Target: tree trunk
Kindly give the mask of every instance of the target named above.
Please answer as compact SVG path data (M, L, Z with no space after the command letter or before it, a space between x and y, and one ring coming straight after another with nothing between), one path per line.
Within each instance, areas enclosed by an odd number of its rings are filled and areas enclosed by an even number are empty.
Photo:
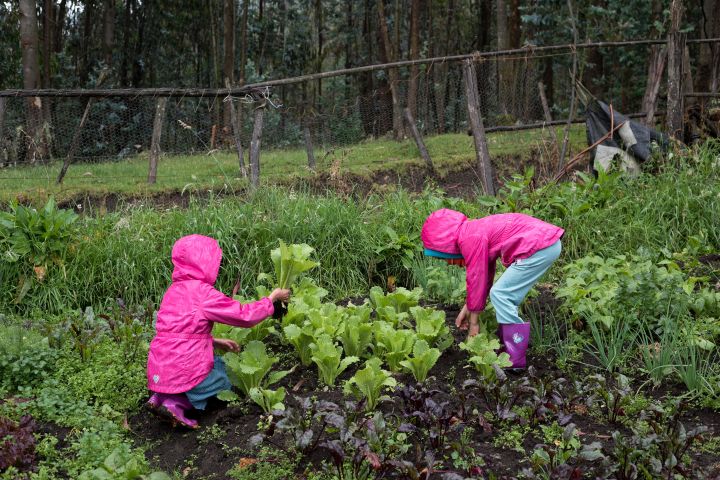
M699 92L716 92L718 85L718 78L720 71L720 43L716 42L708 44L700 44L695 81L695 89ZM701 2L702 14L700 25L700 34L701 38L716 38L720 37L720 0L704 0Z
M216 19L214 6L215 0L208 0L209 16L211 36L212 60L213 72L212 83L212 87L216 87L219 86L220 77L218 52L219 48L219 41L216 28ZM216 98L212 110L213 124L217 129L220 123L221 102L220 98ZM215 148L212 144L211 147Z
M543 83L539 81L538 86L538 90L542 105L544 113L544 115L554 148L554 152L556 159L559 158L560 152L560 145L557 137L555 128L552 124L552 116L547 100L545 93L545 87Z
M412 0L411 6L410 25L410 60L415 60L419 58L419 24L420 0ZM417 115L417 101L418 81L419 69L418 65L411 65L409 73L407 107L414 119Z
M53 0L45 0L43 10L43 69L44 71L42 83L43 88L52 88L52 74L51 70L52 60L55 52L53 47L55 19L54 4ZM51 101L46 97L43 101L43 117L45 121L49 123L51 116ZM48 149L51 147L48 144Z
M248 13L248 8L250 0L243 0L243 6L241 24L241 50L240 54L239 77L239 82L240 86L244 85L246 81L246 75L247 51L248 47L247 42Z
M234 27L235 19L235 4L234 0L224 0L224 7L223 16L224 20L223 51L223 75L225 84L234 84L234 75L233 71L234 67L235 43ZM231 102L224 102L224 111L223 118L224 132L228 135L233 132L232 121L233 114L231 112L234 108Z
M648 66L647 82L644 96L642 102L641 111L646 114L644 122L648 127L654 127L654 115L658 93L664 70L667 57L666 47L659 45L652 45Z
M387 70L390 83L390 91L392 98L392 108L393 128L395 139L401 139L404 135L402 121L402 111L400 102L398 89L399 75L396 68L391 68ZM377 4L382 47L380 51L384 52L383 58L383 62L391 63L395 61L393 44L391 44L385 12L384 0L377 0Z
M473 61L469 59L463 61L463 75L465 86L469 122L475 145L477 161L484 193L487 195L495 196L495 192L492 167L490 160L485 134L484 127L480 113L478 92L476 80L476 74Z
M63 35L64 31L63 30L66 16L67 12L67 0L61 0L59 7L55 8L54 27L53 32L55 37L53 41L53 46L56 54L63 50L63 42L64 38Z
M500 113L507 115L510 112L508 107L511 101L512 69L512 64L509 60L497 59L498 83L498 105ZM506 4L506 0L497 0L496 22L497 40L497 46L498 50L506 50L510 48L510 36L508 28L508 17Z
M22 52L23 85L24 89L39 89L38 38L38 25L35 0L21 0L19 4L20 8L20 40ZM30 163L44 160L47 152L46 143L43 132L42 101L40 97L28 97L26 101L27 109L27 138L28 146L25 159Z
M82 38L80 47L81 51L80 65L78 74L79 78L79 82L81 86L86 86L89 76L90 65L89 50L90 45L92 45L92 30L94 22L94 0L89 0L85 2L85 8L83 14L83 25Z
M115 22L115 0L104 0L104 21L103 44L103 55L105 64L108 69L112 69L112 64L113 50L115 38L114 32Z
M149 159L149 165L148 184L156 184L158 159L161 153L161 139L166 111L167 97L161 97L157 99L151 143L151 149Z
M683 70L685 46L686 42L686 33L679 31L680 26L683 14L683 9L682 0L673 0L671 7L671 28L668 40L668 55L667 66L668 70L667 103L667 128L670 135L681 141L683 140L683 118L684 110L682 82L684 77Z
M130 30L132 11L132 5L134 4L134 0L125 0L125 7L123 19L123 38L122 57L119 75L119 82L122 87L128 87L128 78L130 47Z

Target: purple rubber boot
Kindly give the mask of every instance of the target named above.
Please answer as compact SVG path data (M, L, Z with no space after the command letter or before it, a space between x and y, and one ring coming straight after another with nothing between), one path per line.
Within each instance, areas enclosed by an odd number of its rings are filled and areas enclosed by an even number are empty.
M504 324L500 325L501 331L501 336L500 340L504 347L504 351L509 354L513 369L522 369L526 368L526 353L529 344L530 330L530 323L520 323L518 324Z
M147 403L148 407L161 417L167 420L175 426L179 424L185 427L193 429L198 428L198 421L186 417L185 412L193 408L185 393L180 394L154 394ZM155 403L155 407L151 406Z

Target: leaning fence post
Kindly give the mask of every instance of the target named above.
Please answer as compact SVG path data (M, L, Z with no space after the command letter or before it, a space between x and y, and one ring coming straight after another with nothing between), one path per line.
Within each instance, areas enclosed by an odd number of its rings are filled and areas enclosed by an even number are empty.
M494 196L495 192L493 180L493 174L485 134L484 127L480 113L480 109L476 76L474 65L471 59L463 60L463 73L465 85L469 121L474 141L476 152L476 156L480 173L484 194Z
M420 152L421 156L425 162L429 172L434 174L434 166L432 160L421 136L411 112L409 108L404 108L404 116L413 137Z
M263 125L265 102L263 102L254 109L254 121L250 147L250 159L249 157L251 176L251 185L256 188L259 184L260 166L260 155L261 137Z
M307 120L303 124L303 131L305 144L307 155L308 162L308 166L311 171L315 171L316 165L312 140L310 129Z
M238 155L240 172L243 178L247 178L247 173L244 162L244 154L241 140L240 125L236 108L236 106L232 99L232 96L228 95L225 100L225 101L229 102L233 135ZM226 79L226 88L230 89L231 85L229 79Z
M555 148L555 154L559 159L560 151L560 146L554 126L552 124L552 118L550 109L547 100L545 92L545 86L541 80L538 84L538 89L540 98L544 113L546 123Z
M152 184L156 183L157 169L158 159L161 152L160 149L160 144L166 109L167 97L160 97L157 101L153 129L149 165L148 183Z
M79 147L81 135L83 129L95 100L96 99L91 97L87 102L83 115L75 132L68 151L56 181L57 184L61 184L74 157Z

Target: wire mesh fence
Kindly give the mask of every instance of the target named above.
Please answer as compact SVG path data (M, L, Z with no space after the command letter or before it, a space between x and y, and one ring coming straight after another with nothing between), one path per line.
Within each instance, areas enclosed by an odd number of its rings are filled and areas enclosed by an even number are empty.
M220 150L234 151L236 147L228 107L235 104L241 142L246 151L252 134L254 108L265 108L262 133L262 149L305 149L308 133L314 148L326 150L379 138L398 140L409 137L402 122L397 120L398 108L412 107L415 123L423 136L468 132L468 109L461 61L442 61L398 68L395 82L387 70L366 71L272 87L265 98L214 96L169 98L163 123L160 148L164 155L195 155ZM89 98L69 97L6 97L0 112L0 162L4 166L23 165L70 157L73 162L98 162L131 158L149 151L151 147L156 98L146 96ZM572 83L569 71L576 51L535 53L531 49L520 55L474 57L482 119L487 130L541 124L546 121L538 85L544 82L552 117L562 121L569 116ZM626 75L616 76L606 72L592 79L595 88L606 96L605 101L621 103L625 114L639 110L644 88L644 63L633 67L641 74L628 86ZM650 45L606 47L602 53L606 58L623 57L645 58ZM42 127L31 131L29 114L31 103L42 101ZM595 67L585 56L581 62L585 69ZM38 158L36 145L43 142L42 155ZM81 128L81 120L87 110L87 119Z

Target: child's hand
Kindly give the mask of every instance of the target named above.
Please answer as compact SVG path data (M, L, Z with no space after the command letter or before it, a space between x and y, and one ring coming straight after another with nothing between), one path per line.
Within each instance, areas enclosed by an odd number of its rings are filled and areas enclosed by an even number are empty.
M279 300L283 302L287 302L290 297L290 289L274 289L269 296L270 299L273 303Z
M214 347L227 352L239 352L240 348L237 342L229 339L221 339L213 338L213 345Z
M458 329L462 330L468 330L468 312L467 305L464 305L456 318L455 324Z

